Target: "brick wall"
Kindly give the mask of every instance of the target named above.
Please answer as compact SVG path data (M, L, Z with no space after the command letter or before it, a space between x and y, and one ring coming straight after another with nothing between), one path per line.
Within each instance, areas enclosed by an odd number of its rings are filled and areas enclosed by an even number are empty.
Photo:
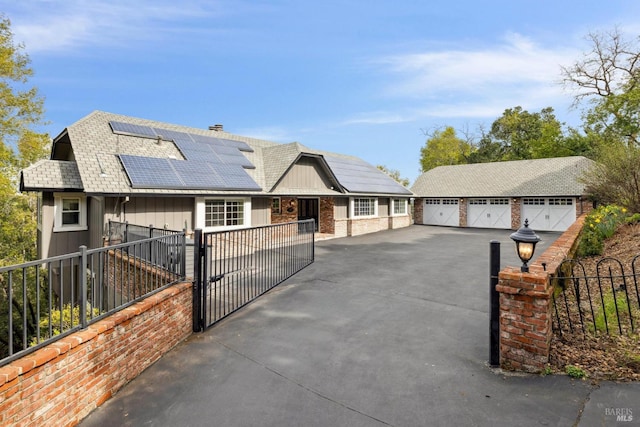
M0 425L34 426L43 425L75 425L168 351L191 334L192 322L192 296L191 283L181 283L161 291L90 326L86 329L72 334L0 368Z
M467 204L466 199L462 198L460 199L459 200L459 226L462 227L467 227Z
M335 232L334 214L335 204L333 197L323 197L320 199L319 210L319 232L321 233L334 234Z
M522 209L521 208L522 198L515 198L511 200L511 229L516 230L520 228L522 223L521 216Z
M584 221L584 214L542 254L536 258L528 273L521 273L520 268L508 267L499 272L499 282L496 288L500 295L500 364L503 369L536 373L543 371L548 363L550 342L552 335L552 299L553 287L551 283L551 277L556 271L563 260L573 257Z
M293 222L298 220L297 199L292 197L281 197L280 204L281 202L281 208L279 213L272 211L271 216L271 224L277 224L282 223Z
M417 224L423 224L424 214L423 215L424 209L424 199L422 198L415 198L414 203L414 223Z

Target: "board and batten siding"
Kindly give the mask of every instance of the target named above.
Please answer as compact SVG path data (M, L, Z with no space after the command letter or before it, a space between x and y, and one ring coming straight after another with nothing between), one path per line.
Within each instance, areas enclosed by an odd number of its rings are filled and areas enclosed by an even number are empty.
M251 203L251 226L258 226L269 225L271 222L271 198L252 198Z
M333 200L335 201L334 208L334 219L347 219L348 217L349 199L345 197L337 197Z
M76 231L69 231L53 232L55 220L55 205L53 193L43 193L41 211L42 219L41 244L39 257L44 258L67 254L78 251L81 245L86 245L89 238L88 230Z
M316 159L302 157L291 167L275 188L281 192L287 189L332 189L331 183L326 176Z
M379 217L383 217L390 216L390 199L388 198L384 198L380 197L382 198L378 198L378 215Z
M193 214L195 207L195 200L191 197L130 197L128 203L125 197L110 197L105 199L105 213L104 220L106 224L110 220L145 226L153 225L155 227L179 231L185 228L185 221L187 229L192 229L193 225Z

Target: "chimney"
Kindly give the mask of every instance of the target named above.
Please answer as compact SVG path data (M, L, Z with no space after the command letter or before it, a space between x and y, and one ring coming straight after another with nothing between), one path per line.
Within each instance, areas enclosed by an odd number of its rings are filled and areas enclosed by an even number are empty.
M223 125L221 124L216 124L212 126L209 126L209 130L214 131L220 132L218 131L223 131Z

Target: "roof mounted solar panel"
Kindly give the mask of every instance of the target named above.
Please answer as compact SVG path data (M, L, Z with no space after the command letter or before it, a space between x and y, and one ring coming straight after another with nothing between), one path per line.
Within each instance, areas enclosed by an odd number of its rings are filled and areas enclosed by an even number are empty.
M183 183L174 171L169 164L168 159L143 157L127 155L118 155L121 161L133 188L180 188L185 187Z
M339 183L350 192L375 193L404 194L408 195L413 194L408 190L383 172L365 162L358 159L337 157L338 156L324 156L325 160L336 177Z
M234 147L240 150L240 151L249 152L254 152L254 150L246 143L242 141L231 140L229 139L215 138L221 141L225 144L225 145Z
M127 123L114 121L110 121L109 123L113 132L113 133L140 137L151 138L156 138L157 134L155 130L151 127L138 125Z
M260 191L261 187L248 175L241 165L235 164L231 165L220 163L216 164L205 161L190 161L160 158L155 158L126 155L118 155L133 188L167 189L216 190L227 190Z
M169 162L186 187L192 189L227 189L227 184L223 178L219 176L216 172L209 167L207 162L182 161L178 160L172 160Z
M185 140L191 140L191 139L188 133L182 132L161 128L153 128L157 135L163 136L161 138L168 141Z

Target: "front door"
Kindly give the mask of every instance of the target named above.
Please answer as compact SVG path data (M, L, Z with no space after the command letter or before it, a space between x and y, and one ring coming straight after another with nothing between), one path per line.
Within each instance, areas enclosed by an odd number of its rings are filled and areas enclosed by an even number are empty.
M315 231L319 231L319 204L318 199L298 199L298 220L315 219Z

